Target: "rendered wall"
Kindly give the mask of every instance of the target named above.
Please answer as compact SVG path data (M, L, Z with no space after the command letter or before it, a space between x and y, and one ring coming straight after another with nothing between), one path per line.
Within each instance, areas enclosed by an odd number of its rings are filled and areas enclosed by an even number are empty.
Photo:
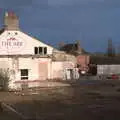
M22 55L27 54L32 54L33 56L34 52L34 47L47 47L47 54L51 55L53 51L53 47L50 46L45 44L38 40L34 38L29 36L26 34L20 31L7 31L7 30L3 32L0 36L0 55L15 55L20 54Z
M62 62L58 61L60 62L57 61L56 62L52 62L52 67L51 68L52 72L51 77L53 79L66 79L67 74L69 76L69 72L66 70L70 69L74 69L75 65L73 62L65 61L60 61ZM69 78L70 78L71 77L69 77Z
M39 85L39 82L47 79L51 76L49 74L50 72L48 68L48 66L51 61L51 59L47 58L34 58L34 59L30 57L28 58L23 58L19 57L21 58L0 58L0 68L5 69L9 69L10 78L9 87L14 89L22 87L21 86L21 84L27 83L28 85L28 87L32 87ZM21 80L21 69L28 69L29 74L28 76L28 80Z

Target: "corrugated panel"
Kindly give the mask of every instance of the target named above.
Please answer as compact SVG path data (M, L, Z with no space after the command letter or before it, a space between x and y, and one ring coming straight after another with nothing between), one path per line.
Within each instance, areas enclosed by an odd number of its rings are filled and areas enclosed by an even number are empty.
M120 74L120 65L97 65L97 74Z

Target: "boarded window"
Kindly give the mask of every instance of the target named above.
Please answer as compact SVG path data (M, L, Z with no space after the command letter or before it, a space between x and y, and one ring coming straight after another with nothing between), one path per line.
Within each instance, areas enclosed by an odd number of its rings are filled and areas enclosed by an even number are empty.
M21 80L26 79L28 79L28 69L21 69Z
M39 47L39 54L42 54L43 53L42 48L43 47Z
M44 54L47 54L47 47L44 47Z
M47 47L35 47L34 49L34 53L37 54L43 55L47 54Z
M38 54L38 47L35 47L34 49L34 53L37 54Z

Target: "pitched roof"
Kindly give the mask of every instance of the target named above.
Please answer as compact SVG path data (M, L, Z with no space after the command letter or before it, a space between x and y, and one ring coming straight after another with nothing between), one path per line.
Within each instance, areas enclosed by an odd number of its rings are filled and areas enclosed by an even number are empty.
M82 48L79 49L79 47L77 43L72 43L74 44L71 43L69 44L65 44L64 46L60 47L61 52L62 51L66 51L64 52L76 55L83 54L87 54L87 52Z
M1 29L0 30L0 35L6 30L3 28Z
M118 64L120 64L120 57L114 57L100 56L90 56L90 62L91 64L104 65Z

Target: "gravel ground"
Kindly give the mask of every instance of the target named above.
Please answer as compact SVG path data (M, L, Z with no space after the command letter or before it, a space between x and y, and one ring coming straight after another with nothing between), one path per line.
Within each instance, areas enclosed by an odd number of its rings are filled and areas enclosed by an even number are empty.
M67 87L49 88L39 88L27 91L25 91L17 93L5 93L1 92L0 97L1 101L9 105L28 119L35 120L67 120L65 119L74 120L81 120L79 119L86 120L120 120L120 81L115 80L99 81L95 81L90 80L92 81L79 81L72 83L71 81L71 87ZM18 118L12 113L10 113L6 111L2 112L0 116L3 116L2 120L6 120L8 119L3 117L7 116L10 116L15 119L16 120L20 119Z

